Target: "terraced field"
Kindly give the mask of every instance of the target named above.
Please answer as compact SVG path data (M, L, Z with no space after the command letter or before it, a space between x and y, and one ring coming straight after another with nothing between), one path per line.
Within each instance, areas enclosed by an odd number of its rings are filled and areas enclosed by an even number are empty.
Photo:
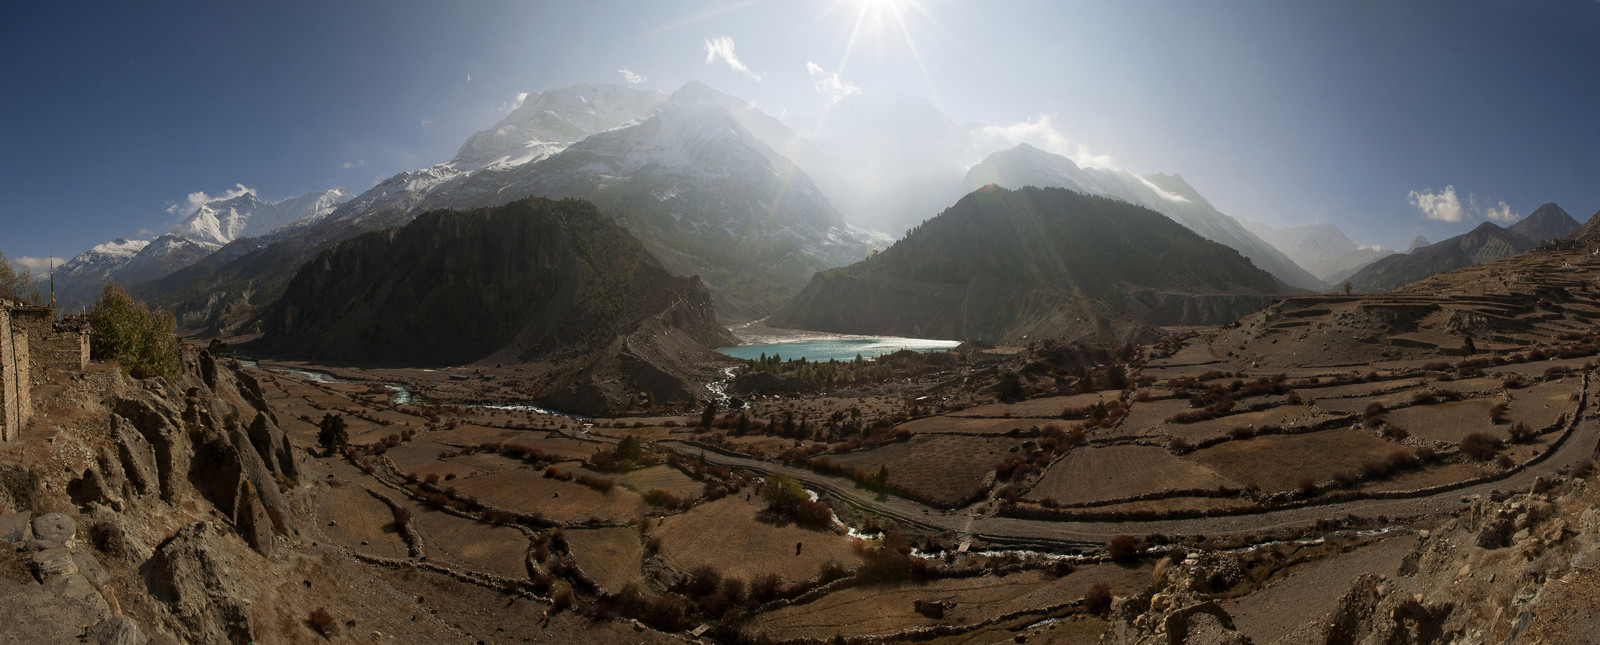
M950 507L962 505L982 495L990 487L995 467L1023 440L1001 437L917 436L905 442L894 443L871 450L830 456L837 464L860 468L868 472L875 472L881 467L887 467L890 485L920 499L939 506Z
M1367 462L1378 462L1402 447L1366 432L1347 429L1335 429L1296 435L1277 435L1259 436L1246 441L1229 441L1191 453L1190 458L1228 479L1269 493L1293 490L1306 478L1319 482L1326 481L1341 473L1356 473Z
M1026 495L1027 499L1037 501L1048 499L1062 505L1098 504L1169 491L1232 489L1241 488L1238 483L1220 476L1205 466L1177 457L1161 447L1135 445L1076 448L1049 468L1039 482Z

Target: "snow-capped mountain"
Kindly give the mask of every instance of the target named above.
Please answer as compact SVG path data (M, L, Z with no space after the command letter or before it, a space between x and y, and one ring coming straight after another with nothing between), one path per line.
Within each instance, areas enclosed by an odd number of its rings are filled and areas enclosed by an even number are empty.
M501 122L468 138L452 160L421 169L399 173L348 201L330 215L329 219L357 221L371 218L386 223L403 222L427 209L461 205L490 196L459 187L471 176L488 169L502 170L533 163L553 155L583 138L648 116L669 98L664 92L611 85L578 85L549 89L529 96ZM298 225L285 229L287 234L307 227ZM450 198L432 196L451 192Z
M55 275L58 280L96 279L101 280L135 256L150 243L145 240L130 240L126 238L118 238L113 241L97 245L79 254L56 268Z
M1307 225L1279 228L1262 223L1238 219L1244 227L1281 251L1294 258L1296 262L1318 278L1330 284L1338 284L1365 266L1397 251L1370 246L1359 246L1334 224L1322 222Z
M1321 291L1326 285L1271 245L1249 231L1236 220L1219 212L1179 175L1152 174L1140 177L1126 171L1080 167L1070 159L1023 143L1011 149L992 154L969 170L962 184L969 190L993 183L1010 189L1024 186L1062 187L1087 194L1107 196L1143 206L1167 216L1204 237L1234 249L1290 286Z
M252 190L228 199L214 200L202 204L186 219L175 228L172 232L199 242L222 245L242 237L254 237L269 233L286 225L302 221L313 222L327 215L354 196L341 187L274 202L262 201Z
M178 233L168 233L157 237L126 262L111 272L110 278L120 284L131 285L162 277L191 264L219 249L223 245L213 242L193 239Z

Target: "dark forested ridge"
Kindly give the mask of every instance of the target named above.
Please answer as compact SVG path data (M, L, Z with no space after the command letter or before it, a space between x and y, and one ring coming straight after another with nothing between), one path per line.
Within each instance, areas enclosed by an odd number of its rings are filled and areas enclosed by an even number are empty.
M773 319L774 324L827 331L1003 341L1041 334L1089 339L1126 340L1152 333L1151 325L1220 324L1268 304L1272 295L1294 291L1231 249L1205 239L1157 212L1120 201L1054 188L1005 189L991 186L975 191L938 216L917 227L893 247L864 262L818 274L800 295Z

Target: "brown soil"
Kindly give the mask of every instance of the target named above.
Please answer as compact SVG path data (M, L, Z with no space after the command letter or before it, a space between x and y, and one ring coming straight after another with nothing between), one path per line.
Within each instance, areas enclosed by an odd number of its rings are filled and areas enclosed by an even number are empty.
M1238 488L1239 484L1222 477L1203 465L1176 457L1163 448L1137 445L1125 445L1075 449L1051 467L1026 496L1031 500L1051 499L1061 504L1082 504L1113 501L1168 490L1184 490Z
M768 520L761 512L765 505L760 500L746 501L743 496L732 496L701 505L685 513L649 522L648 534L661 540L661 556L675 569L686 572L702 565L710 565L724 576L736 576L748 582L766 574L775 574L791 583L813 578L824 565L832 561L852 570L862 562L854 550L854 539L831 532L812 530L787 522L780 524ZM803 545L800 554L795 554L797 542Z

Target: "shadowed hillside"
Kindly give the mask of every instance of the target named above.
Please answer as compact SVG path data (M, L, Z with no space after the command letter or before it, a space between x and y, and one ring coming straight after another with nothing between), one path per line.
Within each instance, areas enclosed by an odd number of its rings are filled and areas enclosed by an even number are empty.
M1155 336L1154 326L1220 324L1267 305L1274 295L1293 291L1229 248L1209 241L1156 212L1113 199L1085 195L1058 188L1007 189L988 186L969 195L937 217L922 224L890 249L864 262L818 274L801 294L772 320L773 324L836 332L1013 341L1045 335L1118 342Z

